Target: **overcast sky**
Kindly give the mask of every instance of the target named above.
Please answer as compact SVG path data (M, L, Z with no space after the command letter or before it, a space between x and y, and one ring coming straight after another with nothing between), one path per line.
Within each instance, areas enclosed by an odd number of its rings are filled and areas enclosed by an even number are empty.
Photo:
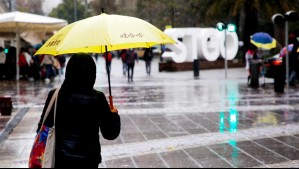
M63 1L61 0L43 0L44 2L42 7L44 12L45 12L46 15L48 15L52 10L54 8Z

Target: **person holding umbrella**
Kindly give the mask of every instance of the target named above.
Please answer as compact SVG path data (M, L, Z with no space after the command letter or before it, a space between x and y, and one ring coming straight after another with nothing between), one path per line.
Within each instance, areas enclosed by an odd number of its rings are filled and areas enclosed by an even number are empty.
M57 100L56 115L54 115L54 108L52 108L44 123L43 122L47 108L54 93L58 89L54 89L49 93L38 127L39 130L42 124L48 127L55 125L56 136L55 157L55 168L79 167L82 168L98 168L99 163L102 161L100 139L99 132L101 131L103 137L108 140L113 140L117 138L121 129L121 124L120 117L116 109L111 110L104 94L98 91L93 88L96 80L96 65L92 57L86 54L75 54L70 59L66 68L65 79L59 91Z
M122 49L135 48L148 48L160 44L173 44L178 43L159 29L147 21L135 17L120 15L108 15L103 12L102 14L84 19L76 22L64 27L56 33L39 49L35 55L49 54L56 56L61 54L80 53L80 52L87 53L97 53L101 54ZM110 74L108 74L108 82L110 106L113 108L113 99L112 94ZM83 32L85 36L83 36L79 32ZM114 26L116 25L123 25L120 27Z

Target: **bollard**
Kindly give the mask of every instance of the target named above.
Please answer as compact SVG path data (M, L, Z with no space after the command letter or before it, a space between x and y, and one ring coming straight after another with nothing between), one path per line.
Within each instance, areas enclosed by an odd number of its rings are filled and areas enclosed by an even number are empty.
M283 65L278 65L280 66L276 66L274 70L274 91L277 93L284 93L285 81L285 69Z
M11 97L0 97L0 111L2 116L10 116L12 112L12 101Z
M260 64L261 64L259 60L257 60L253 59L249 61L250 65L250 73L251 71L250 76L250 87L255 88L259 88L259 84L260 68Z
M195 78L199 78L199 60L197 59L193 61L193 66L194 76Z

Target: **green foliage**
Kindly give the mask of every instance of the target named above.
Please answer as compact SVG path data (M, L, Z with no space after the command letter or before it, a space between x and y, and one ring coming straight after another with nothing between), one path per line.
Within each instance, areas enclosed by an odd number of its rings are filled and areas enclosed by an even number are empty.
M64 0L63 3L59 4L57 8L54 8L52 12L49 15L49 16L59 18L64 19L68 21L68 23L72 23L75 21L74 10L74 0ZM90 12L88 12L88 11L84 5L82 5L81 0L78 0L77 5L77 20L85 19L86 18L91 16Z

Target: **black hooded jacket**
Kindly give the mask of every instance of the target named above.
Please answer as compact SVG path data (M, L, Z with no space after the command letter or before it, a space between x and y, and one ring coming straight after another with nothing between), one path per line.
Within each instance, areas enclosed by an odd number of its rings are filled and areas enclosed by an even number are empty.
M113 140L117 138L120 132L121 124L119 115L116 113L112 113L104 94L93 89L96 77L96 66L93 60L89 55L83 54L75 54L69 61L66 70L66 78L60 90L58 97L55 127L56 131L56 137L55 166L58 167L82 165L86 167L92 164L95 165L101 163L101 150L99 132L101 131L103 137L108 140ZM40 128L45 112L55 90L53 90L49 93L38 128ZM44 124L49 127L53 126L54 118L53 107Z

